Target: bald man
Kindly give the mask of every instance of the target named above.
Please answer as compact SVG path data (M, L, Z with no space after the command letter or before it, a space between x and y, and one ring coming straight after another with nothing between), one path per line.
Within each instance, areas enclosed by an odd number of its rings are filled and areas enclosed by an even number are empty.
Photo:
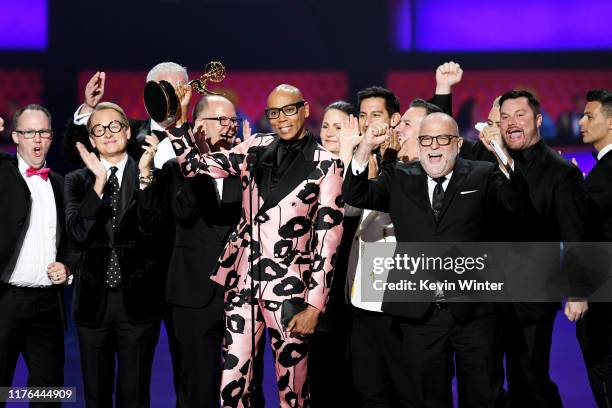
M221 375L221 346L224 333L223 288L213 282L210 277L229 235L240 219L242 186L238 177L215 179L204 175L187 179L182 174L177 159L165 162L158 181L162 188L162 203L170 230L168 236L175 235L166 282L166 300L170 307L172 328L180 350L180 379L177 392L178 407L215 407L219 405L219 383ZM201 98L194 108L194 138L198 150L215 152L227 150L234 145L239 121L233 104L223 96L209 95Z
M304 126L310 107L296 87L284 84L275 88L269 95L265 114L276 133L255 135L231 150L202 154L192 143L187 125L173 130L169 137L176 152L181 170L186 177L206 174L215 178L239 177L242 182L242 215L221 255L212 279L222 286L225 293L226 351L221 386L222 406L238 407L251 406L252 359L263 329L267 327L275 357L281 407L307 407L310 399L307 384L308 336L315 332L320 315L324 311L332 279L333 263L342 232L343 205L341 197L342 162L317 143L314 137ZM281 322L282 309L287 309L283 302L290 299L301 300L305 305L304 310L294 315L285 327ZM181 94L182 105L188 103L191 90L183 87Z
M373 124L366 132L347 171L342 195L351 206L390 213L398 242L482 242L488 240L487 215L492 206L502 206L511 212L527 205L528 198L525 193L524 179L512 171L512 163L503 169L510 177L504 177L492 163L464 160L458 156L463 141L453 118L443 113L433 113L422 119L418 133L419 161L384 166L379 177L368 180L367 174L368 158L372 151L387 139L388 126ZM503 388L494 361L500 357L497 348L498 321L495 304L446 302L443 293L436 293L435 302L425 303L390 302L385 293L381 311L396 318L385 321L363 318L359 330L365 337L370 332L388 331L387 335L370 336L376 344L377 356L386 362L383 369L372 361L374 357L354 348L353 371L358 380L360 373L367 373L373 380L358 387L364 406L421 407L452 407L452 373L457 373L459 405L473 407L494 407ZM406 276L401 271L391 270L387 282L398 282ZM383 375L390 376L384 388L372 389L381 383L375 379Z

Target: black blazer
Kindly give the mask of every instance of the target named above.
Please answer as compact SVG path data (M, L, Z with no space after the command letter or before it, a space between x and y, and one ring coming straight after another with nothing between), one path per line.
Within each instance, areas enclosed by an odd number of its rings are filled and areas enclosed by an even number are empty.
M612 241L612 150L603 156L595 165L585 179L587 192L589 199L590 210L589 212L593 228L592 239L599 241Z
M542 140L522 152L510 151L515 158L515 165L522 170L528 185L531 204L530 209L520 217L507 216L506 220L508 224L505 230L511 233L508 237L508 241L527 242L581 242L586 240L588 228L586 215L588 206L585 184L580 170L548 146ZM518 319L524 323L536 322L548 316L561 308L561 302L549 303L513 303ZM550 256L559 256L557 251Z
M0 215L0 269L0 275L8 279L16 264L27 230L32 206L31 194L25 181L19 171L17 158L0 152ZM65 222L64 215L64 178L51 170L49 177L52 187L55 201L57 218L56 225L56 245L57 251L56 260L65 264L73 274L77 266L74 252L64 226ZM65 326L66 322L64 312L63 291L58 290L58 300L60 307L61 317Z
M121 269L121 285L125 309L131 321L135 323L153 320L160 317L163 309L163 264L158 257L162 242L156 234L161 229L162 221L160 204L156 184L144 190L139 189L137 164L133 159L128 158L121 183L119 220L114 232L111 223L112 211L106 197L100 198L93 189L95 178L86 167L67 174L65 188L67 229L80 251L80 259L78 271L75 277L75 292L73 302L73 311L74 319L77 323L94 325L100 322L104 313L108 288L105 283L107 267L111 253L111 248L115 248Z
M93 151L94 149L89 140L89 134L85 125L78 125L74 124L74 119L71 117L66 125L62 143L63 153L66 160L74 166L81 167L84 165L75 146L77 142L81 142L89 151ZM130 120L131 137L128 143L128 154L137 161L141 156L143 151L141 147L143 145L145 136L151 133L151 119L145 120ZM160 132L156 133L161 140L165 137L165 133Z
M347 170L343 187L343 197L347 203L356 207L386 212L390 213L395 229L397 242L481 242L489 240L487 224L490 216L499 207L518 212L528 205L525 182L519 171L512 172L510 181L491 163L465 160L458 157L453 173L446 190L439 222L435 221L428 194L427 175L419 162L403 163L399 162L384 167L380 175L374 179L368 181L366 170L357 176L353 175L351 167ZM413 318L422 318L427 312L431 303L409 303L387 302L383 301L382 310L391 314ZM458 320L465 321L476 315L493 311L496 307L492 304L480 303L449 303L450 310ZM392 270L389 274L389 281L400 281L402 272ZM461 191L474 191L467 194L460 194Z
M219 286L210 279L229 234L235 227L239 221L242 208L242 187L238 177L224 178L222 200L219 204L214 180L207 176L201 175L185 180L175 158L164 165L159 180L162 199L162 206L166 221L174 235L174 244L166 281L166 302L185 307L202 307L208 304Z
M0 152L0 214L0 229L1 233L0 242L0 275L10 274L14 268L23 243L29 222L31 207L31 195L26 183L19 171L17 158ZM56 240L57 252L57 260L65 264L72 270L75 266L64 226L64 178L51 170L49 177L54 195L57 214Z

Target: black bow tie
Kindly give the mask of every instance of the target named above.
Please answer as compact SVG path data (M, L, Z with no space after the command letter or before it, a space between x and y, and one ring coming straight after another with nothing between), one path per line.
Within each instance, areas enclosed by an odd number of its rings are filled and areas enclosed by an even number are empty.
M278 143L276 159L277 166L281 165L286 157L295 157L295 154L299 152L306 145L307 141L307 135L301 139L288 141L287 140L279 139Z

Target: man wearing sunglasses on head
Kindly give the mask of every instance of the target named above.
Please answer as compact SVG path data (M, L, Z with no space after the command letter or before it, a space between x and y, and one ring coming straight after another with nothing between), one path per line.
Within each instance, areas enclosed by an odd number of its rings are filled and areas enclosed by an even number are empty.
M184 175L190 177L205 173L216 178L239 176L242 182L242 215L222 253L212 280L225 287L226 353L221 385L222 406L251 406L252 354L260 340L263 329L267 327L274 351L281 407L309 406L309 394L307 388L308 336L314 333L320 314L324 311L332 279L333 263L342 232L342 201L340 195L342 179L342 162L316 143L314 136L304 126L309 113L309 106L298 88L284 84L277 87L270 93L265 114L276 133L255 135L229 151L203 154L192 145L187 125L172 130L171 140ZM291 298L303 300L307 305L303 311L295 314L285 328L281 322L283 302ZM182 104L189 103L190 89L185 87Z
M17 147L17 157L0 153L0 235L0 339L0 387L10 387L19 354L24 358L29 371L27 383L28 387L63 387L64 343L64 330L65 322L62 293L64 285L72 280L71 271L75 269L72 264L68 268L68 242L64 227L63 206L64 181L62 176L50 170L46 162L46 156L52 143L51 116L46 108L33 104L17 110L14 116L12 138ZM43 406L59 406L61 403L51 403Z

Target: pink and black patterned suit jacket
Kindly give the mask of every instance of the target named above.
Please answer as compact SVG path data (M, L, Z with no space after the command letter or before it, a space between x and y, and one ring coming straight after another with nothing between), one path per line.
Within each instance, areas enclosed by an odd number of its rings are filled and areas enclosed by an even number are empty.
M332 280L335 258L342 234L343 204L341 194L343 165L340 160L318 144L309 132L305 137L311 138L265 200L260 195L254 174L271 155L275 154L278 137L274 134L256 134L231 150L203 155L192 145L189 128L185 126L171 130L170 137L184 175L190 177L199 174L207 174L214 178L224 178L231 175L239 176L242 182L242 202L243 208L240 221L230 237L219 259L218 268L211 278L216 282L225 286L225 291L235 291L250 298L253 283L255 298L279 302L292 297L300 297L319 310L324 310ZM253 271L251 271L249 256L253 257Z

